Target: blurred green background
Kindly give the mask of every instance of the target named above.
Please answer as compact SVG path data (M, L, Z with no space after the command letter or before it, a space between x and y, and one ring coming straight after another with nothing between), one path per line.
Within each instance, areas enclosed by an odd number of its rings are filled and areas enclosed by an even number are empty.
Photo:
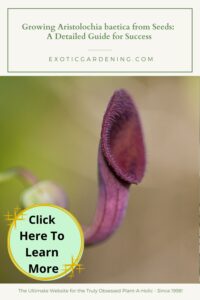
M147 172L142 184L132 187L127 214L121 227L110 239L100 245L85 249L82 261L86 269L72 281L65 277L55 282L88 282L107 283L128 282L132 283L179 282L198 282L198 155L199 91L199 78L191 77L6 77L0 79L0 172L14 166L25 166L41 179L50 179L62 185L70 198L70 208L82 224L89 224L94 214L97 196L97 154L102 118L110 97L115 89L126 88L134 98L142 119L147 149ZM34 282L19 272L10 261L6 247L6 238L8 227L4 218L5 213L18 205L20 193L25 188L17 179L0 184L0 283Z

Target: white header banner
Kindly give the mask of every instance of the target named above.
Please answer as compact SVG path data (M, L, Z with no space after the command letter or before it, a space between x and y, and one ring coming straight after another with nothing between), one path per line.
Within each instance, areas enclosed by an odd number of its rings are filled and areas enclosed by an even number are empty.
M177 6L176 1L172 2L159 1L160 5L146 6L146 1L140 1L140 6L134 5L114 6L101 2L101 6L96 4L84 6L77 3L61 6L58 1L54 7L51 0L51 6L40 5L35 1L31 7L28 0L29 5L23 6L23 4L13 6L13 2L8 2L1 12L1 44L2 49L0 59L1 66L0 75L48 75L122 75L127 76L146 75L150 76L165 75L192 76L200 74L199 39L197 32L200 27L200 2L188 1L182 6Z
M81 8L69 9L64 9L8 9L8 72L44 72L73 73L118 73L163 72L167 73L177 72L189 73L193 72L192 43L193 30L192 32L193 12L191 8L181 9L148 9L150 8L139 9L129 8L131 9L117 8L113 9L91 8L85 9Z

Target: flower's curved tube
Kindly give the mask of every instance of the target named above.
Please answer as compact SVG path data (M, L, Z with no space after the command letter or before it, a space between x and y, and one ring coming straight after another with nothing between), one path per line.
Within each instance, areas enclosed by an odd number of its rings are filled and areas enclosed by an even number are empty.
M118 227L122 220L125 213L128 201L130 183L138 184L142 179L144 175L146 162L145 153L145 149L140 119L136 108L131 98L126 91L120 90L115 92L111 99L104 116L102 127L101 138L99 149L98 158L99 186L99 197L95 216L92 225L84 230L85 240L85 244L88 245L95 244L104 240L110 236Z
M121 222L127 206L128 200L129 184L117 178L113 172L109 168L103 156L101 148L100 147L98 156L99 178L99 197L95 216L92 225L85 229L84 230L85 244L88 245L95 244L104 240L112 234L117 228Z

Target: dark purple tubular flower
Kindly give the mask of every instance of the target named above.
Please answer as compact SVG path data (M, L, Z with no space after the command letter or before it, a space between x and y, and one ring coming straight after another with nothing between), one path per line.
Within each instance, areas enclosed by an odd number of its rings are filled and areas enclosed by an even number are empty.
M85 244L90 245L95 244L104 240L107 238L117 229L121 222L125 213L128 201L129 189L131 183L138 184L142 179L144 175L146 163L145 152L145 148L140 120L138 112L131 98L127 92L123 90L118 90L113 95L109 103L103 120L98 157L99 183L99 198L95 216L92 225L85 229Z

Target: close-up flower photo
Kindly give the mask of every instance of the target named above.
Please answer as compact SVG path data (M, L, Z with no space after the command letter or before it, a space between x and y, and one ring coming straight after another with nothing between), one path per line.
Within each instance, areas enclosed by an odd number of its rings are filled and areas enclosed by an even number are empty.
M198 181L198 80L194 77L50 77L6 77L0 79L0 134L1 140L0 155L0 192L1 262L0 283L35 283L36 281L21 273L10 260L6 244L8 228L4 216L15 210L22 211L37 205L55 205L73 214L79 222L84 237L84 252L81 259L81 272L76 272L75 276L59 278L56 283L197 283L199 278L198 257Z

